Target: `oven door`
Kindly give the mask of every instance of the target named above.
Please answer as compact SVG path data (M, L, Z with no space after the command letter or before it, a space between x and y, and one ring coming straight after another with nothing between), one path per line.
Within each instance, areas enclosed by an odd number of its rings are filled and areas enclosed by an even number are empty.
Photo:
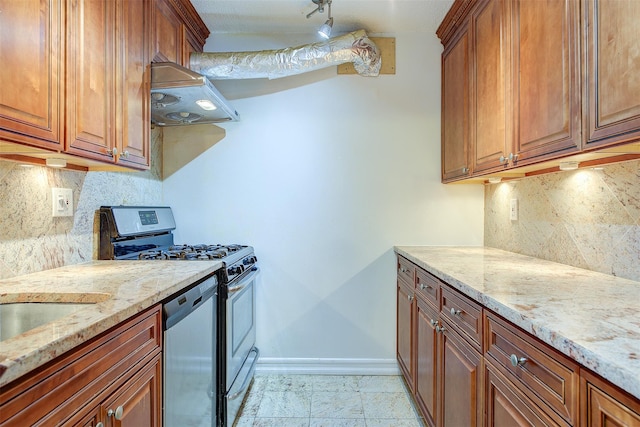
M228 294L226 306L226 391L229 391L244 363L255 344L256 336L256 285L255 280L259 270L256 266L249 273L228 285Z

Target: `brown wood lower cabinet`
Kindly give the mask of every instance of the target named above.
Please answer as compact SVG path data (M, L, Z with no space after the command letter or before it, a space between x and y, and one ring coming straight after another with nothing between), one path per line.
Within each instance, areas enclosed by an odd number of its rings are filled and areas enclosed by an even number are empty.
M414 393L415 400L423 414L426 424L432 427L461 426L482 426L483 419L482 390L482 355L469 341L457 332L455 324L445 322L440 310L441 302L440 282L420 268L416 268L413 311L414 333L413 360L415 360L413 377L409 380L403 369L407 382ZM405 297L399 293L399 297Z
M438 367L437 363L438 353L438 339L439 335L435 328L437 324L438 312L421 298L417 298L416 353L416 375L415 398L417 404L424 415L426 423L432 427L436 425L435 420L439 419L440 414L438 406L438 385L437 381L438 375Z
M640 402L624 392L609 384L584 369L581 376L581 405L582 411L581 426L586 427L640 427Z
M482 372L483 358L479 352L456 332L452 326L442 322L440 329L439 367L440 371L438 392L441 400L441 414L438 426L442 427L455 426L475 426L479 427L483 425L483 405L482 392L483 376Z
M76 427L96 427L100 426L109 427L161 427L161 413L160 394L161 386L160 382L162 366L160 353L133 377L124 384L118 387L114 393L84 415L67 420L64 424Z
M398 278L397 285L397 358L405 379L409 388L413 391L414 387L414 304L415 299L412 290L402 279Z
M486 420L485 425L497 427L558 426L567 424L557 424L524 395L516 386L499 373L490 362L485 362L485 379L486 389L485 393L486 407Z
M640 427L640 400L617 388L530 334L492 312L416 265L399 256L397 286L398 330L398 361L403 375L418 409L428 427L514 427L521 426ZM406 277L413 277L413 287L406 282Z
M127 427L161 427L161 354L162 334L161 311L158 305L128 320L84 344L68 352L42 367L2 388L0 392L0 427L43 426L98 426L101 422L104 427L118 426Z

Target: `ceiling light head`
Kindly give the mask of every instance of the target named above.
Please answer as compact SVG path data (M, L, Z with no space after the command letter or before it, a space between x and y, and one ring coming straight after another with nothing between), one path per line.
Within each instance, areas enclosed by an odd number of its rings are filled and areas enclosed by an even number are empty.
M489 179L488 177L488 182L492 184L496 184L501 182L502 178L500 177L490 177Z
M559 169L563 171L567 171L574 170L578 169L579 163L574 161L567 161L563 162L559 162Z
M333 18L331 17L319 28L318 33L320 36L326 39L329 39L331 34L333 23Z

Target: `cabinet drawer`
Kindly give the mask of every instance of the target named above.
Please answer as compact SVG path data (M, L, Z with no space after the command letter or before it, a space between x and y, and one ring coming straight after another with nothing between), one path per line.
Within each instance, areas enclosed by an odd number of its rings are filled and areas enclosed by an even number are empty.
M414 282L414 272L415 268L413 264L405 258L398 256L397 259L397 273L398 277L404 280L409 285L413 286Z
M446 286L441 286L441 297L441 316L456 327L457 332L464 336L478 351L482 352L482 306L459 293Z
M547 413L558 420L562 420L574 426L577 420L579 395L579 381L578 364L558 352L527 333L492 313L485 312L485 354L505 376L515 383L524 394L542 408L548 408Z
M415 288L417 293L426 301L432 305L439 311L439 296L440 284L439 280L421 268L416 268Z

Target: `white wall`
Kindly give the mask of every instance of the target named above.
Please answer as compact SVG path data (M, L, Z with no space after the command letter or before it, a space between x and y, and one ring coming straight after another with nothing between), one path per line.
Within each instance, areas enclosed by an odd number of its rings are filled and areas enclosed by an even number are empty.
M241 122L226 124L227 137L164 181L164 201L172 206L178 223L176 242L241 243L254 245L262 271L258 293L258 345L262 352L263 367L291 367L301 362L307 371L331 367L335 371L344 366L352 373L364 372L367 360L382 370L395 369L395 258L392 245L481 245L483 241L483 186L440 185L440 62L441 46L435 35L396 34L396 74L377 77L338 76L333 68L278 80L219 81L216 85L242 115ZM274 49L314 42L308 35L267 36L245 35L216 35L204 51L229 51Z

